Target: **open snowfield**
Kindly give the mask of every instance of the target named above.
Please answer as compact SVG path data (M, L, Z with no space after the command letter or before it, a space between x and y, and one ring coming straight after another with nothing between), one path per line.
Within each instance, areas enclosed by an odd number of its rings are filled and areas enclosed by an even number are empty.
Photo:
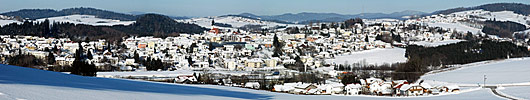
M427 23L429 26L434 27L440 27L446 29L455 29L459 32L468 32L468 31L473 33L474 34L475 34L480 31L482 30L480 29L471 27L458 23L452 23L440 22L436 22L434 23L431 22Z
M5 65L0 65L0 99L5 100L19 100L23 99L32 100L130 100L135 99L164 100L170 99L191 100L205 100L250 99L268 100L269 99L294 100L318 100L327 99L331 100L350 99L360 99L364 100L379 99L417 99L419 100L430 99L442 100L453 99L480 100L501 99L491 94L488 89L469 89L456 94L441 95L435 96L413 97L386 97L364 96L348 96L326 95L297 95L256 90L241 88L210 85L189 85L151 82L119 79L115 79L91 77L86 77L61 73L21 67Z
M518 87L504 87L504 89L500 89L499 91L503 92L505 94L519 98L524 99L530 99L530 94L529 89L530 91L530 86L522 86Z
M348 64L357 63L364 60L365 60L367 64L390 64L400 62L405 62L408 60L405 56L405 52L406 50L402 48L376 48L378 49L366 50L358 52L354 52L350 54L346 54L340 55L335 56L335 59L327 59L326 62L333 62L337 64L344 64L346 61Z
M103 26L122 25L129 25L135 22L136 21L124 21L109 19L96 18L96 16L90 15L71 15L67 16L63 16L53 17L47 18L37 19L37 21L43 21L46 19L47 19L51 22L67 22L77 24L84 24L98 26Z
M230 16L215 16L211 17L206 17L194 18L182 20L176 20L179 22L187 22L196 24L203 27L210 28L212 27L211 22L213 19L215 23L221 23L228 24L232 25L233 28L238 28L247 25L263 25L262 29L263 28L268 28L272 27L279 26L296 27L295 26L299 27L303 27L303 25L291 24L284 24L273 22L257 20L240 17ZM222 27L215 27L218 28L224 28Z
M21 23L21 22L14 20L6 20L0 19L0 26L9 25L7 24L16 23Z
M485 19L479 19L483 21L490 19L492 20L494 19L497 21L510 21L522 24L527 26L527 27L529 26L527 21L530 21L530 16L526 16L519 14L515 13L512 11L503 11L493 12L481 10L470 10L468 11L456 12L452 14L463 15L471 15L483 17Z
M530 67L530 58L515 58L513 59L508 59L506 60L493 62L486 64L475 65L461 68L453 71L441 72L441 73L425 75L421 77L422 79L440 81L452 83L467 84L472 84L483 83L483 78L485 74L487 78L486 84L504 84L519 83L523 83L530 82Z
M464 11L452 13L453 14L461 16L467 16L469 15L481 17L481 18L476 19L482 21L491 20L495 19L497 21L510 21L522 24L528 27L530 27L529 23L527 22L530 22L530 16L526 16L519 14L517 14L512 11L503 11L493 12L481 10L470 10L468 11ZM445 29L455 29L460 32L467 32L467 31L471 32L475 34L481 30L481 29L470 27L461 23L457 23L439 22L428 22L427 24L432 27L441 27Z
M465 40L444 40L442 41L437 41L433 42L425 41L421 41L410 43L413 44L414 44L427 47L435 47L443 45L451 44L456 43L463 41Z

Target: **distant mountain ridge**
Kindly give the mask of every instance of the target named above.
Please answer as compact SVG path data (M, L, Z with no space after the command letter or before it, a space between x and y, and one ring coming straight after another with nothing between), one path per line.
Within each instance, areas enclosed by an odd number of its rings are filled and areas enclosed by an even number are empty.
M93 40L104 39L114 41L120 40L122 37L127 36L133 35L142 36L153 36L158 37L177 36L180 34L196 34L204 32L206 28L193 24L177 22L177 21L167 16L158 14L143 14L138 17L135 22L129 25L96 26L87 24L77 24L66 22L54 22L46 20L36 23L31 20L26 20L19 24L10 24L0 27L0 35L25 35L32 36L49 37L70 38L77 41L88 40Z
M530 15L530 5L526 4L518 3L494 3L490 4L486 4L478 6L472 7L463 7L455 8L444 10L436 11L428 15L443 14L450 14L456 12L471 10L475 10L482 9L486 11L490 11L494 12L499 11L503 11L507 10L510 11L514 11L514 13L525 15Z
M11 16L18 16L22 18L28 18L33 20L36 19L53 17L64 16L72 15L76 14L83 15L93 15L97 17L97 18L110 19L126 21L133 21L140 17L141 16L149 13L135 11L130 14L119 13L111 11L104 10L93 8L84 7L80 7L78 8L71 8L59 10L47 9L22 9L17 11L13 11L2 13L0 13L0 15ZM172 16L170 16L170 18L177 19L188 19L188 17Z
M52 17L63 16L71 15L75 14L84 15L93 15L99 18L120 20L129 21L137 20L135 19L139 16L128 14L118 13L110 11L92 8L81 7L79 8L71 8L59 10L47 9L25 9L3 13L0 14L0 15L11 16L19 16L23 18L36 19Z
M293 14L294 13L289 13L278 15L266 15L262 16L249 13L242 13L237 16L240 16L249 17L257 19L265 20L270 21L276 21L294 23L299 23L304 24L302 23L317 22L340 22L349 19L353 18L374 19L383 18L402 19L406 19L402 17L404 16L408 16L417 15L429 14L428 13L417 11L409 10L405 10L407 11L396 12L387 14L383 13L365 13L350 15L345 14L329 13L316 13L304 12Z

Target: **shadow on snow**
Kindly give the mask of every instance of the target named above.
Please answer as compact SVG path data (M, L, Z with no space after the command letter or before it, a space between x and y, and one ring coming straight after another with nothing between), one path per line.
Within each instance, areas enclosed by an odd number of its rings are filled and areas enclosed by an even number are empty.
M0 84L18 84L41 85L62 87L79 88L83 89L102 90L118 90L123 91L142 92L161 93L179 95L206 95L215 96L236 98L247 99L271 99L271 96L262 94L257 94L245 92L232 91L226 90L207 88L180 85L166 84L147 82L126 80L116 79L102 78L92 77L88 77L66 74L58 72L47 71L36 69L15 66L7 65L0 65Z

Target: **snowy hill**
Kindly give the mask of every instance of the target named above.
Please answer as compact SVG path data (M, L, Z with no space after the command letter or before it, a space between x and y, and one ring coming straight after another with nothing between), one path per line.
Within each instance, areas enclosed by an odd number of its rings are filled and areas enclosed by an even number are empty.
M22 23L19 21L13 19L15 18L12 17L1 15L0 16L0 26L2 26L13 23Z
M0 19L0 26L9 25L7 24L16 23L21 23L21 22L14 20L8 20Z
M213 19L215 23L229 24L233 27L224 27L216 26L214 27L227 28L237 28L242 27L246 25L259 25L263 26L260 28L272 28L280 26L293 27L303 27L303 25L291 24L283 24L274 22L264 21L253 19L241 17L233 16L214 16L210 17L204 17L187 19L181 20L176 20L179 22L189 23L193 23L203 27L210 28L212 28L211 22Z
M440 100L453 99L475 99L479 100L490 99L502 99L492 95L487 89L474 89L454 94L433 96L413 97L386 97L364 96L351 96L317 95L297 95L256 90L241 88L210 85L188 85L139 81L119 79L114 79L91 77L86 77L55 72L46 71L35 69L6 65L0 65L0 100L19 100L23 99L34 100L121 100L141 99L158 100L176 99L189 100L216 100L239 99L252 99L265 100L269 99L292 100L314 100L331 99L335 100L344 99L361 99L365 100L370 99L416 99L420 100L427 99L436 99Z
M347 63L349 64L353 63L357 63L365 61L368 64L375 65L375 64L379 65L386 64L391 64L399 62L405 62L408 60L405 56L405 49L401 48L394 48L390 49L380 49L368 50L357 52L353 52L352 54L348 54L340 55L336 56L335 59L327 59L326 62L332 62L336 64L343 64Z
M413 44L421 46L430 47L435 47L445 45L457 43L465 40L443 40L441 41L414 41L409 44Z
M488 20L505 21L510 21L518 23L524 25L528 28L530 28L530 16L527 16L515 13L512 11L498 11L494 12L482 10L467 10L469 11L464 11L456 12L446 15L433 15L424 17L419 19L411 20L407 20L408 23L415 22L421 21L420 22L432 27L441 27L445 29L453 29L460 32L471 32L474 34L480 33L482 29L482 25L478 23L473 22L476 21L484 21ZM471 22L467 21L471 20Z
M263 20L269 20L287 22L293 23L306 24L312 22L343 22L346 20L354 18L373 19L389 18L390 19L408 19L402 17L407 16L416 16L426 14L428 14L424 12L411 10L405 10L405 11L389 13L371 13L349 14L327 13L302 12L298 13L287 13L279 15L257 15L249 13L242 13L238 15L243 16L254 18L260 18Z
M122 25L129 25L135 22L136 21L122 21L118 20L108 19L97 18L96 16L92 15L69 15L67 16L63 16L53 17L47 18L37 19L37 21L43 21L46 19L50 20L50 22L67 22L77 24L84 24L98 26L103 26Z
M523 83L530 83L530 76L530 72L529 74L530 68L528 65L530 65L530 58L513 58L515 59L510 59L499 61L490 61L480 62L463 65L461 65L465 67L451 71L450 71L422 76L422 79L429 80L443 81L445 82L467 84L474 84L483 82L483 75L486 75L488 79L486 84L500 84Z
M474 19L478 20L483 21L490 19L491 20L495 19L497 21L510 21L519 23L524 25L528 27L530 27L529 23L530 21L530 16L527 16L515 13L512 11L503 11L493 12L482 10L471 10L469 11L465 11L452 13L456 15L469 16L478 16L478 17Z
M429 73L421 77L425 82L432 83L453 84L457 84L460 86L474 86L483 85L484 80L484 76L486 76L486 86L496 86L499 91L503 95L514 98L519 99L530 99L528 90L530 89L530 72L529 74L530 68L530 58L515 58L511 59L497 61L485 61L462 65L457 65L456 68L448 68L449 70L445 71L441 71L434 73Z

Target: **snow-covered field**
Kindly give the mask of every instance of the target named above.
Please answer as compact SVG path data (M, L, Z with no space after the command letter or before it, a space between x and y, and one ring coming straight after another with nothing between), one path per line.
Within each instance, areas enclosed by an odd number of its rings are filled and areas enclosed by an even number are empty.
M479 20L484 21L489 19L493 20L494 19L497 21L510 21L519 23L527 26L528 28L529 24L528 21L530 21L530 16L526 16L519 14L515 13L512 11L503 11L493 12L481 10L468 10L470 11L465 11L453 13L453 14L462 15L471 15L483 17L483 19L479 19Z
M522 24L528 27L530 27L530 16L520 15L522 14L517 14L512 11L503 11L493 12L481 10L471 10L467 11L464 11L451 13L460 17L469 16L474 16L479 17L475 19L481 21L491 20L495 19L497 21L510 21ZM455 29L460 32L471 32L474 34L478 33L481 29L473 27L471 27L463 23L458 22L452 17L448 17L450 18L442 18L430 19L434 21L430 21L426 23L426 24L432 27L441 27L445 29ZM440 21L438 20L446 20L444 21L438 22Z
M21 23L21 22L14 20L6 20L0 19L0 26L9 25L7 24L16 23Z
M429 80L441 81L445 82L465 84L475 84L479 83L482 84L484 76L485 74L487 78L486 84L504 84L519 83L523 83L530 82L530 67L530 58L512 58L514 59L509 59L501 61L497 61L485 64L475 65L465 67L451 71L444 72L433 74L425 75L421 77L422 79Z
M37 19L37 21L43 21L46 19L47 19L51 22L67 22L77 24L84 24L98 26L103 26L122 25L129 25L135 22L136 21L124 21L109 19L96 18L96 16L90 15L71 15L67 16L63 16L53 17L47 18Z
M212 27L211 23L213 19L215 23L221 23L228 24L232 25L233 28L238 28L247 25L263 25L262 29L263 28L269 28L279 26L295 27L295 26L299 27L303 27L303 25L291 24L284 24L273 22L257 20L240 17L230 16L215 16L211 17L206 17L194 18L182 20L176 20L179 22L185 22L194 23L200 26L208 28L210 28ZM222 27L215 27L218 28L224 28Z
M115 79L92 77L86 77L61 73L21 67L5 65L0 65L0 99L5 100L20 100L22 99L33 100L119 100L144 99L155 100L165 99L200 100L215 100L238 99L251 99L266 100L270 99L293 100L316 100L329 99L333 100L346 99L361 99L365 100L374 99L417 99L421 100L428 99L436 99L440 100L455 99L473 99L477 100L502 99L493 95L486 89L472 89L455 94L433 96L413 97L386 97L364 96L351 96L329 95L297 95L256 90L234 87L230 87L210 85L189 85L140 81L120 79Z
M410 43L413 44L414 44L427 47L435 47L443 45L451 44L456 43L463 41L465 40L444 40L442 41L437 41L433 42L425 41L421 41Z
M523 99L530 99L530 94L529 89L530 91L530 86L521 86L519 87L504 87L504 89L500 89L499 91L507 95L512 96Z
M455 29L459 32L470 32L474 34L475 34L481 31L481 29L471 27L464 25L460 23L454 23L440 22L436 22L434 23L431 22L427 23L429 26L434 27L441 27L445 29Z
M402 48L376 48L378 49L366 50L358 52L354 52L350 54L347 54L335 56L335 59L327 59L326 62L333 62L337 64L343 64L346 62L349 64L361 62L366 61L367 64L390 64L400 62L405 62L408 60L405 56L405 52L406 50Z

